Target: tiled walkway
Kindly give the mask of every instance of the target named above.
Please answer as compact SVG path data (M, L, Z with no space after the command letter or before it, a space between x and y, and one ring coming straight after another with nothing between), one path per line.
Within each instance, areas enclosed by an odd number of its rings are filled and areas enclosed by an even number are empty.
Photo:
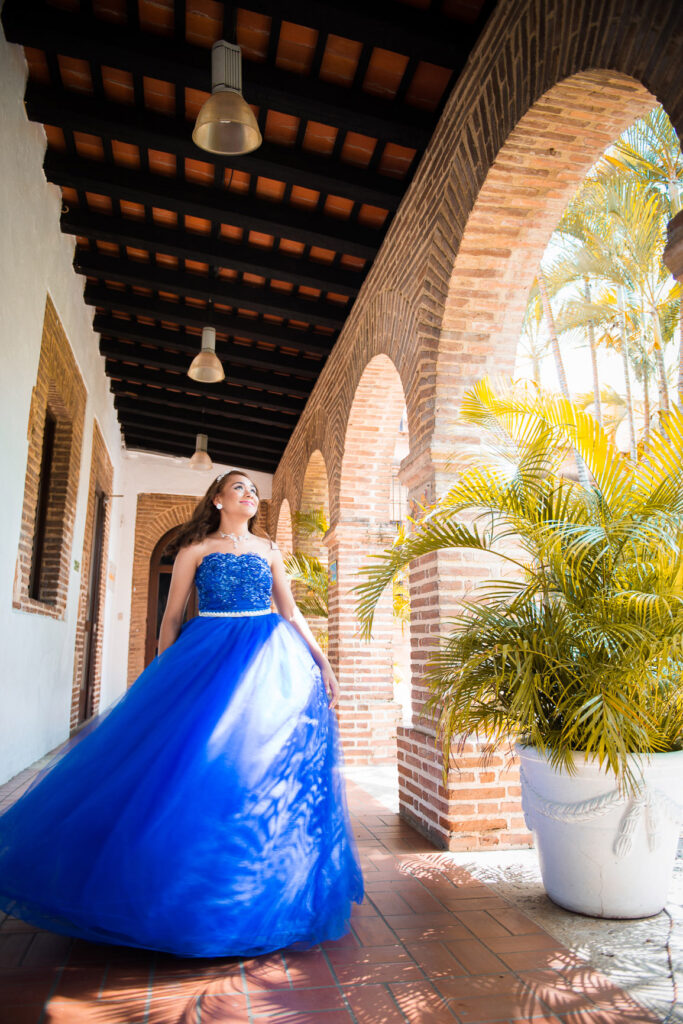
M41 931L7 917L0 926L0 1021L4 1024L180 1024L406 1024L533 1022L537 1024L645 1024L658 1020L601 975L593 970L499 896L455 865L357 785L349 781L348 795L366 880L367 899L353 914L351 935L307 953L279 954L244 961L187 959L73 940ZM29 770L0 789L0 807L16 798L33 776Z

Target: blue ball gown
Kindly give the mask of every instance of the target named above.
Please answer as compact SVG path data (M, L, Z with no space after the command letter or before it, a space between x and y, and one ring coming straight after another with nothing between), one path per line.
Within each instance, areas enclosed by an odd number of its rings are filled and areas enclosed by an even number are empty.
M305 948L347 933L352 901L362 901L363 881L347 814L335 715L330 709L320 672L299 632L270 609L272 578L268 562L258 554L213 553L205 556L196 573L200 615L184 625L176 642L153 661L115 705L92 720L36 779L27 792L0 817L0 907L10 914L53 931L95 941L202 957L254 955L286 947Z

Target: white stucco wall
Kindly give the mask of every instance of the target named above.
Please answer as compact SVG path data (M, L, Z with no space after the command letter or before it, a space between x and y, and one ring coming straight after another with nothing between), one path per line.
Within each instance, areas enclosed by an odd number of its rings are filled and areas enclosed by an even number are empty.
M84 279L72 270L74 240L60 232L61 192L46 182L42 169L46 140L42 127L27 121L23 101L27 71L22 48L7 43L0 28L0 353L3 369L0 379L0 459L2 486L0 505L0 784L62 742L68 735L80 574L72 570L65 618L61 621L12 609L12 591L20 531L28 443L27 432L31 393L36 380L46 297L49 292L68 338L88 392L72 558L81 562L90 469L93 419L97 417L114 469L113 498L108 559L113 578L108 580L104 616L104 636L101 707L105 707L125 691L136 500L141 491L201 495L213 476L189 470L187 460L125 452L92 321L93 311L83 301ZM264 497L270 497L271 476L253 473ZM230 467L216 465L214 475Z

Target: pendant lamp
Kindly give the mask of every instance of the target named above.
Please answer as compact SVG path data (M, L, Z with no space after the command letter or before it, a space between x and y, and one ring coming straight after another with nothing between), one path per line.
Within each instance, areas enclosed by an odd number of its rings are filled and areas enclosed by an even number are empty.
M194 358L187 372L189 377L197 381L207 383L215 383L224 379L225 375L222 365L215 352L216 338L216 329L211 327L204 327L202 331L202 339L201 350Z
M213 469L213 464L207 450L208 446L208 435L199 432L196 436L196 449L190 460L190 468L197 470L207 470L209 471Z
M228 155L237 155L251 152L261 145L262 137L254 114L242 95L241 47L219 39L212 47L212 94L201 107L191 137L197 146L209 152Z

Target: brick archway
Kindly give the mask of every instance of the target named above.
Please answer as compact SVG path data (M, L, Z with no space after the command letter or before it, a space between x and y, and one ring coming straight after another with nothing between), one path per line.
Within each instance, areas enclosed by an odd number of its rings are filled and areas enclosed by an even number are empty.
M292 520L290 504L287 498L284 498L279 507L274 535L276 542L283 553L291 553L293 549L293 535Z
M199 498L190 496L146 493L138 495L135 532L128 667L128 686L132 685L144 668L147 620L150 559L158 541L174 527L191 518Z

